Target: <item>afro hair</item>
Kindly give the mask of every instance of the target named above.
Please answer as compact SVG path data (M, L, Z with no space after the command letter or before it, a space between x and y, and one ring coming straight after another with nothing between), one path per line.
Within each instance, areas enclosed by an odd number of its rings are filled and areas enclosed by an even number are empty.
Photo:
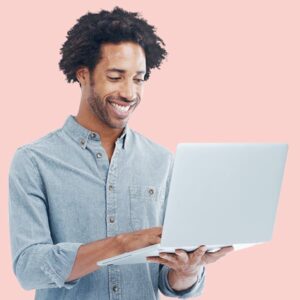
M80 17L77 22L67 33L67 39L60 50L62 57L59 63L59 67L65 75L67 82L78 82L76 75L76 71L81 67L87 67L92 74L95 67L101 58L100 48L103 44L108 43L119 44L117 43L129 41L137 43L144 49L146 60L146 72L144 80L148 79L150 75L151 69L160 67L162 61L167 55L167 51L162 47L165 45L162 39L155 34L156 30L154 26L148 24L146 20L141 17L139 13L135 12L129 12L119 7L115 7L111 12L102 9L99 13L88 13Z

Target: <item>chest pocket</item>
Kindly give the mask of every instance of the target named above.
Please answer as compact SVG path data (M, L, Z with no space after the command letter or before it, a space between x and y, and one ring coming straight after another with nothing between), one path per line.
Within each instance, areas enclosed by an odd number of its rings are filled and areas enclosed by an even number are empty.
M162 222L164 198L165 196L165 189L157 186L133 186L135 185L129 187L130 199L130 224L133 230L138 230L158 226L160 226Z

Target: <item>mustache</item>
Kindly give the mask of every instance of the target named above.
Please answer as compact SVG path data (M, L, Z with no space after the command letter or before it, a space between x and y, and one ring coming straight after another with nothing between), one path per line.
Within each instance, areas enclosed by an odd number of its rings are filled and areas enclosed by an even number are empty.
M107 99L109 101L121 101L127 103L138 103L140 101L140 97L138 96L131 100L127 99L128 98L122 97L108 96Z

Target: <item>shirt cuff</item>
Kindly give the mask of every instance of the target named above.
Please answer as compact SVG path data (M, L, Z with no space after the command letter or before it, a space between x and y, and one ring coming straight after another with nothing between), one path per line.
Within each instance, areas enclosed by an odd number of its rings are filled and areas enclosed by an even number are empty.
M55 285L55 286L60 288L63 287L69 289L73 287L78 283L80 279L72 280L74 281L65 282L72 270L73 264L74 264L78 249L83 243L59 243L54 246L47 254L45 258L45 262L41 265L41 269L50 279Z
M179 291L172 289L168 281L168 274L170 270L170 268L164 265L163 265L159 275L160 277L160 285L161 283L160 289L162 293L166 296L173 297L185 298L198 296L201 295L202 291L204 287L205 277L205 267L203 266L200 268L197 281L190 287L188 289Z

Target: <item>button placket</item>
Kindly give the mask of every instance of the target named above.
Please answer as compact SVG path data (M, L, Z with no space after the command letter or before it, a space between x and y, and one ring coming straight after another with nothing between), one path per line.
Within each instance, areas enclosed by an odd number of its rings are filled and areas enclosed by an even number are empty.
M118 155L118 151L116 148L110 163L107 177L106 200L107 211L106 212L107 231L107 235L108 237L115 236L118 232L118 226L116 210L117 201L116 196L116 188L115 184L117 179L117 173L116 162Z
M120 271L118 267L119 266L108 266L109 285L110 293L110 299L120 299L121 295L121 288L120 284L121 280Z
M109 167L109 163L105 155L105 151L98 140L95 140L91 141L90 139L90 143L89 145L91 153L91 154L94 158L94 161L96 165L98 170L99 178L105 182L107 182L107 176Z
M118 286L116 285L114 285L112 289L114 291L112 292L117 292L118 290Z
M107 237L118 235L118 226L116 210L117 201L116 196L117 169L116 164L118 156L118 151L117 147L116 147L109 166L107 178L106 201L107 209L106 213L107 223ZM120 272L118 266L108 266L110 297L110 299L116 299L116 300L121 298L121 290L120 281L121 283Z
M114 186L111 184L110 183L108 187L107 198L107 236L114 236L117 234L117 230L116 213L116 198ZM110 178L112 177L108 176L108 181L112 180Z

